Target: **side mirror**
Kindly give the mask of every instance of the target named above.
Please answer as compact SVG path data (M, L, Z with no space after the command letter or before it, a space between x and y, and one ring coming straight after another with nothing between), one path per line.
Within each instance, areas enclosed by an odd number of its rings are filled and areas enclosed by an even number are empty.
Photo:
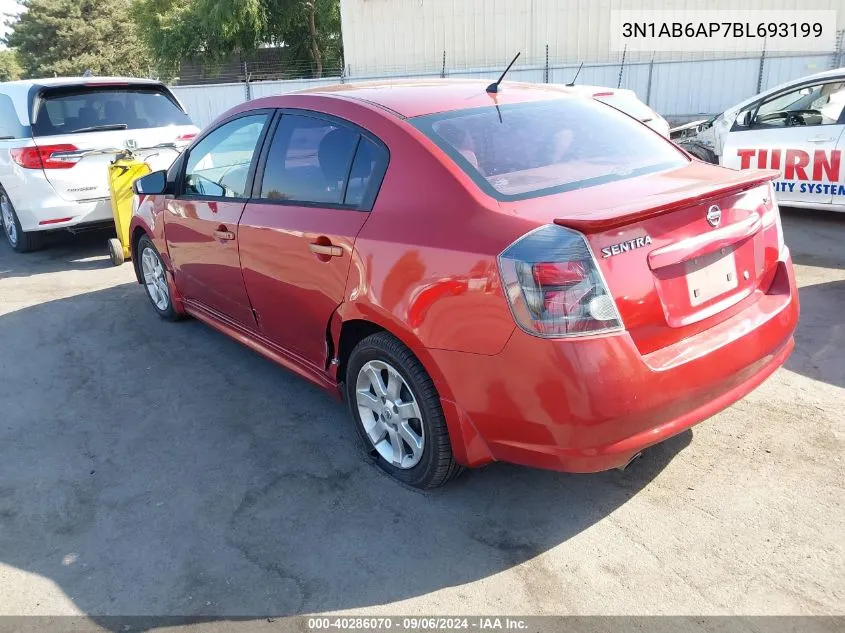
M134 181L132 185L135 194L152 195L167 193L167 171L161 170L146 175Z
M741 126L747 127L751 126L752 122L752 111L748 110L743 114L741 122Z

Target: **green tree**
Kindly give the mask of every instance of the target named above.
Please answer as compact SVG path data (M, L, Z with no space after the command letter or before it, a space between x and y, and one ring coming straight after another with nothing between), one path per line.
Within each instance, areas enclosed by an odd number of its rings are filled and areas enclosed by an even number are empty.
M339 68L341 53L339 0L135 0L134 14L139 29L159 71L166 76L175 75L183 58L213 64L234 53L249 55L265 45L281 47L287 64L298 69L300 76L322 76L325 67Z
M0 81L9 81L21 78L22 70L18 62L16 52L13 50L4 50L0 52Z
M131 12L132 0L24 0L22 4L26 9L11 26L11 31L5 42L16 51L25 76L31 77L80 75L89 69L94 75L113 75L146 76L149 72L149 59L145 47L139 38Z

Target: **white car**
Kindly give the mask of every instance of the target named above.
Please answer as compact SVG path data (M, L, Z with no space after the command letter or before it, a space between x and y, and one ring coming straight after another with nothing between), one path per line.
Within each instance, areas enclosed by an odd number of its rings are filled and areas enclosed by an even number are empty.
M645 124L665 137L669 138L670 126L666 120L638 98L634 91L628 89L575 85L568 88L577 92L608 104Z
M774 184L779 202L787 206L845 211L845 163L841 160L845 147L845 67L787 82L741 102L715 117L704 121L697 121L671 130L671 139L699 159L737 169L761 168L778 170L782 175Z
M119 150L158 147L138 153L156 169L167 167L198 131L177 99L161 82L143 79L82 77L41 79L0 83L0 213L5 236L14 250L24 252L38 248L44 231L59 229L78 230L112 222L107 166Z

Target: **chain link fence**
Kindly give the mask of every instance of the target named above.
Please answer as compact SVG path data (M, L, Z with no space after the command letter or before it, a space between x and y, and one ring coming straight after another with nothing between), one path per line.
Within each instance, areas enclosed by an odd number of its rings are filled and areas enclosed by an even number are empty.
M806 75L842 66L845 61L845 31L838 31L836 50L829 53L801 55L763 52L756 56L698 55L643 54L629 55L623 51L617 59L598 61L551 60L547 54L541 58L520 56L508 75L510 81L563 84L576 80L578 84L633 90L642 101L674 123L718 113L745 98L784 82ZM389 81L412 78L457 78L496 79L510 60L503 60L500 66L474 66L449 64L448 51L444 51L437 62L423 61L413 65L393 66L387 63L371 68L357 68L337 62L323 66L322 76L316 77L313 63L288 62L268 48L257 59L230 59L212 66L183 62L179 76L172 81L173 88L198 124L205 125L225 110L246 100L324 85L364 81Z

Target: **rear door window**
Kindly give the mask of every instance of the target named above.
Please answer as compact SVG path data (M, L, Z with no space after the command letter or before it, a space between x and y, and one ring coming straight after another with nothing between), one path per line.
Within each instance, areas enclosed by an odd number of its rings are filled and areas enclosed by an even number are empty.
M127 86L119 87L90 86L81 88L49 90L42 92L36 116L32 126L33 136L43 136L80 133L116 129L143 129L192 124L190 119L168 92L158 87Z
M414 118L410 121L434 141L491 196L503 201L524 199L592 186L687 165L688 160L674 145L615 109L586 98L570 97L525 103L465 109Z
M385 149L352 127L333 120L295 114L284 114L280 120L269 147L260 193L261 199L318 205L341 205L364 209L371 207L377 186L383 176L387 161Z

